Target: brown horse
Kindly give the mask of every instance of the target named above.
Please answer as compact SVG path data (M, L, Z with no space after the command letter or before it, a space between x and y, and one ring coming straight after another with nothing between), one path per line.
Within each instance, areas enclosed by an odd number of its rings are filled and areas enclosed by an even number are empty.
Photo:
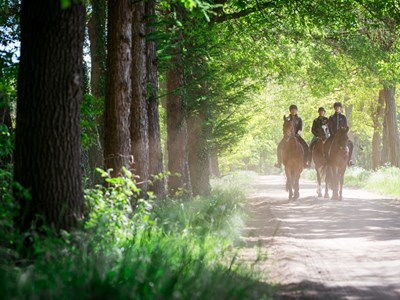
M312 152L312 156L316 171L317 175L317 191L318 197L322 197L322 193L321 189L323 180L325 182L325 191L324 198L329 198L328 186L327 179L327 167L324 156L324 145L327 138L327 131L323 128L319 132L318 139L314 147Z
M349 158L349 149L348 145L349 137L348 139L347 129L343 128L340 128L335 135L331 143L329 151L328 150L327 160L329 176L329 183L331 187L333 192L332 197L333 200L343 200L342 192L344 180L344 176L347 166Z
M302 146L298 140L294 131L294 126L292 121L285 116L283 117L284 123L284 146L282 152L282 160L285 167L285 171L287 179L286 184L286 189L289 193L289 199L298 199L300 195L299 194L299 182L300 176L304 166L304 151Z

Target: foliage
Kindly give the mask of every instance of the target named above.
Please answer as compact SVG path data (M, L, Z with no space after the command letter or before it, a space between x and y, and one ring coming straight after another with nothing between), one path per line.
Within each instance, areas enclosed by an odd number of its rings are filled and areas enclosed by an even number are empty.
M103 115L104 111L103 112L104 99L101 97L97 98L89 94L85 94L81 106L81 141L83 149L88 149L91 145L95 143L99 143L99 129L97 123L99 118Z
M3 297L10 299L20 298L75 299L109 298L118 299L134 298L139 299L259 299L262 293L269 293L269 287L259 290L260 284L251 271L235 261L235 254L232 250L232 243L241 229L242 208L244 197L242 183L248 180L248 174L237 181L234 175L215 185L211 198L199 198L191 202L176 203L167 199L167 203L140 199L134 178L127 170L124 178L110 178L106 172L101 172L110 187L99 186L85 192L85 198L88 204L87 216L83 224L85 229L54 236L50 231L44 236L33 234L33 260L24 261L21 256L17 256L17 260L0 261L0 287Z

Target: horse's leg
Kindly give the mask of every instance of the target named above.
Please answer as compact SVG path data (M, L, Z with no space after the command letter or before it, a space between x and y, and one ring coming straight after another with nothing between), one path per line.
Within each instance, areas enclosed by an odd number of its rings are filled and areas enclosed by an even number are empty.
M338 200L338 178L339 180L338 176L338 172L337 167L333 167L332 170L332 176L333 190L332 200Z
M345 167L344 170L340 170L339 179L340 177L339 186L339 200L343 200L342 189L343 189L344 179Z
M325 191L324 198L329 198L329 169L327 166L324 166L323 168L325 175Z
M295 175L293 176L294 182L293 181L294 189L294 199L299 199L300 195L299 188L300 172L297 173L292 175Z
M322 197L321 188L321 166L320 166L316 168L317 174L317 193L318 197Z
M285 167L286 177L287 179L286 184L286 188L289 193L289 200L291 200L293 196L292 185L292 179L291 172L286 168Z

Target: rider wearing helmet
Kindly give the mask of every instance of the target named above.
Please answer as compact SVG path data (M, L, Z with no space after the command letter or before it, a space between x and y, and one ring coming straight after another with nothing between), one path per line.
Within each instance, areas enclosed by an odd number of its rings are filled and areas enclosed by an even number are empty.
M309 151L308 164L311 164L312 156L312 152L315 145L321 135L322 134L326 136L328 119L329 118L325 117L325 112L326 112L324 107L319 107L318 112L319 116L315 119L314 119L311 131L313 133L313 137L309 147ZM326 129L323 128L326 127Z
M303 126L303 122L302 120L297 114L298 109L296 105L292 104L289 108L290 113L289 118L293 123L295 133L298 140L302 146L304 151L304 164L307 168L308 166L308 146L307 144L301 136L301 134ZM284 145L284 140L282 139L278 145L277 152L277 157L278 161L275 167L280 168L281 168L282 160L282 153Z
M330 136L326 142L325 153L326 158L331 145L331 144L335 135L339 128L345 128L347 132L348 130L349 132L349 127L348 125L346 116L343 115L341 111L342 109L342 104L339 102L335 102L333 107L335 111L335 113L329 117L328 122L328 129L329 127ZM353 149L354 146L352 141L348 140L349 154L349 159L348 164L349 166L353 165L353 161L351 160Z

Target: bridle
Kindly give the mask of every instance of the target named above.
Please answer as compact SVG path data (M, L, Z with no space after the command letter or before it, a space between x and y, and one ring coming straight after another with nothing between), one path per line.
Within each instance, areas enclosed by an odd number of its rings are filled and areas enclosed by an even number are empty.
M288 120L286 122L285 120L285 125L284 140L287 142L291 141L290 140L295 138L294 126L293 121L289 120ZM286 127L287 122L288 123L290 123L290 129Z

